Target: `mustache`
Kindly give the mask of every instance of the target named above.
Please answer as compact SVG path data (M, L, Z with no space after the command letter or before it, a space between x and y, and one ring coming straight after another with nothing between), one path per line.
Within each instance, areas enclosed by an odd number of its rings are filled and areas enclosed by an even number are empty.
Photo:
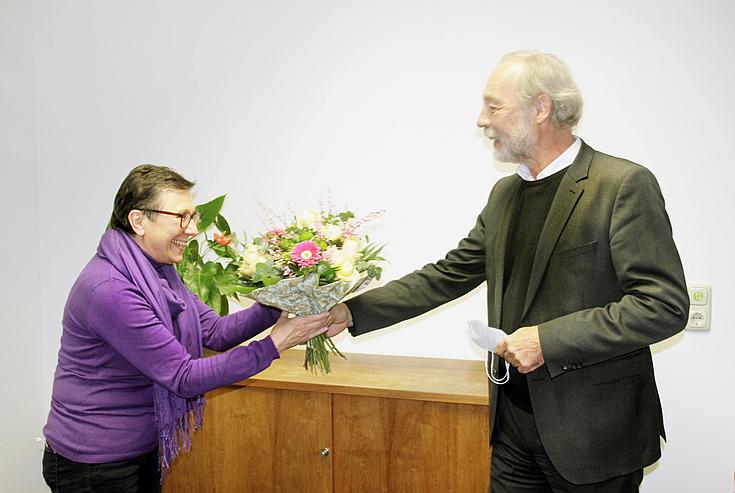
M485 137L491 140L494 140L498 138L498 136L489 128L484 128L483 131L483 135L484 133Z

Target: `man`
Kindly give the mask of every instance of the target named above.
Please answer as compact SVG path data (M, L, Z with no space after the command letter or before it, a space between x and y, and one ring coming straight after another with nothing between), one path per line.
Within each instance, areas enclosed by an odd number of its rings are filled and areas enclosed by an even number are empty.
M444 259L332 308L330 336L349 326L353 337L418 315L458 297L486 280L489 325L501 328L509 335L493 350L512 365L507 385L490 384L490 430L493 446L491 485L492 493L531 491L637 492L645 467L660 458L660 437L666 437L649 346L682 331L688 317L688 297L682 268L661 193L654 176L642 166L594 150L571 133L581 116L582 100L567 67L554 56L535 52L516 52L503 57L484 88L484 105L477 124L492 141L497 160L519 163L518 174L498 180L472 230ZM503 376L498 364L492 371Z

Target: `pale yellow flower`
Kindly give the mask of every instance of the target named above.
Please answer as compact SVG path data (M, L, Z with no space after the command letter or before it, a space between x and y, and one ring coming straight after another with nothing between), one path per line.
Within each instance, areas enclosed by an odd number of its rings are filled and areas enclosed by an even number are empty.
M257 264L267 262L267 257L262 252L260 248L257 245L251 244L245 248L240 266L238 270L246 277L252 277L255 273Z
M329 224L323 229L322 233L324 237L327 241L334 241L342 236L342 229L338 226L333 224Z
M354 238L348 238L344 240L342 246L342 250L345 254L353 257L357 255L359 251L363 248L361 239L352 237Z
M345 258L337 267L336 274L335 274L338 279L342 281L350 281L356 279L360 274L355 267L353 262L349 259Z
M296 223L298 227L303 228L313 228L317 222L321 219L320 213L316 209L312 209L299 213L296 217Z

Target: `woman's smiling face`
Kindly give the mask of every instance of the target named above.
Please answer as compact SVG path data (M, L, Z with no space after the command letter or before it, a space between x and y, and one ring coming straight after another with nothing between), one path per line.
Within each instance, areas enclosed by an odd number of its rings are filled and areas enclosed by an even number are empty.
M198 233L195 221L191 221L186 228L181 228L181 218L166 214L155 213L149 218L147 214L142 213L136 225L136 232L134 239L149 256L158 262L165 264L175 264L182 260L184 251L189 240ZM156 209L179 214L194 214L193 193L189 190L182 190L164 189L158 196Z

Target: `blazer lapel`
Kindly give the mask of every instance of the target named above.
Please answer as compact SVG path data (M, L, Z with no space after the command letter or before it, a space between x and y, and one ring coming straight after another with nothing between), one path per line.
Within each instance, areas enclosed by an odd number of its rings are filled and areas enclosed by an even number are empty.
M589 167L594 151L582 141L582 146L577 157L567 170L553 201L540 236L529 280L528 288L525 300L522 318L525 317L534 299L554 248L568 220L584 191L584 181L588 177Z

